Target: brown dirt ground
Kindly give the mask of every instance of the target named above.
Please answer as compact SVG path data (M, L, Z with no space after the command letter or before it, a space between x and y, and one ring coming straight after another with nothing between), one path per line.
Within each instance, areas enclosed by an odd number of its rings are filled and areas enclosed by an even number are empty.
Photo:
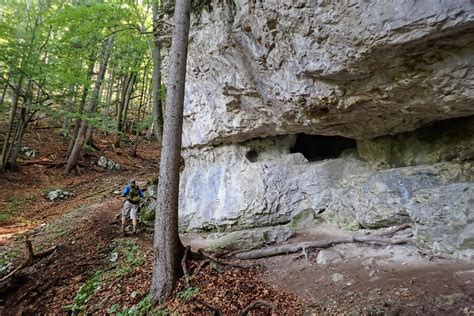
M23 239L28 234L37 252L56 244L59 248L51 255L38 261L22 273L23 279L17 288L0 297L0 315L66 313L65 306L72 304L78 289L98 271L105 271L101 286L91 296L85 307L87 313L106 314L108 308L117 303L122 309L137 304L147 295L151 280L153 257L152 236L143 232L137 236L122 237L114 220L122 204L111 192L122 186L132 174L144 179L157 172L158 149L143 143L139 148L139 157L130 157L131 144L125 143L123 148L114 152L106 140L97 144L101 151L93 153L81 161L82 174L63 178L61 165L48 166L31 164L20 164L20 171L0 175L0 186L9 189L0 191L0 206L11 213L10 219L0 225L0 254L12 261L10 270L23 260ZM186 290L184 280L180 280L175 295L166 305L169 311L189 315L210 314L210 310L202 305L202 300L217 307L225 314L235 314L252 301L259 299L267 300L278 306L272 313L286 315L310 314L323 315L474 315L474 266L449 260L418 258L409 250L390 249L369 247L360 249L350 246L337 248L344 260L338 264L320 265L316 263L317 252L309 253L309 257L296 259L296 254L251 261L263 264L265 269L237 269L208 263L198 274L191 276L191 285L200 291L188 301L179 294ZM43 159L57 163L63 161L59 154L67 145L60 135L45 136L40 132L34 131L25 138L32 142L24 145L40 150L41 155L33 159ZM117 243L132 242L140 249L134 256L141 262L125 270L109 261ZM56 203L49 202L44 197L44 190L51 187L62 187L77 194L72 199ZM105 172L92 165L102 154L126 167L124 173ZM298 233L292 242L334 236L338 233L315 229ZM205 246L204 239L187 236L185 240L196 248ZM255 310L255 314L272 314L268 306ZM192 274L200 262L191 260L187 263ZM336 273L342 274L344 280L336 282L331 277ZM367 256L375 258L369 265L365 263ZM17 200L16 210L11 204ZM119 258L120 264L127 258Z

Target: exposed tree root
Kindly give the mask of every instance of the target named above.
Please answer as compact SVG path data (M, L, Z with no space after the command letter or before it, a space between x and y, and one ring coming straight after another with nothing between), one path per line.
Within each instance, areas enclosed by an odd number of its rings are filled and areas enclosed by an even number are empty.
M187 256L190 250L190 246L189 245L185 247L185 249L183 257L181 261L181 264L184 275L186 286L186 287L190 287L189 274L186 264L186 262Z
M258 300L256 301L255 301L246 306L239 314L239 316L247 316L250 310L262 306L269 306L273 311L276 307L273 303L263 300Z
M196 275L200 272L200 271L206 264L210 263L210 260L208 259L204 259L206 260L201 261L197 268L194 270L193 274Z
M211 315L213 316L217 316L221 315L221 311L216 307L212 305L207 303L204 301L200 299L195 299L196 302L206 307L211 310Z
M399 231L403 230L411 226L408 224L403 224L385 232L364 236L355 236L330 240L312 241L304 242L296 244L274 246L238 253L234 256L239 259L254 259L282 254L295 253L310 248L328 248L338 244L349 243L369 243L392 244L404 244L411 243L412 239L396 239L384 238L392 235Z
M200 255L208 259L221 265L235 267L235 268L246 269L258 267L260 267L260 265L242 265L230 263L223 261L210 254L205 252L203 249L199 249L198 252Z

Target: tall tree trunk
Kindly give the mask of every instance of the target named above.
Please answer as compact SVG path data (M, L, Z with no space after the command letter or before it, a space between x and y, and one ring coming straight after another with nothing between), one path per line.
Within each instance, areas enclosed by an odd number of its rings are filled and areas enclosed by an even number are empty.
M108 62L112 47L113 37L109 37L105 45L104 50L103 56L102 60L94 87L89 110L91 114L92 113L96 112L98 106L99 100L99 95L105 74ZM83 121L79 130L77 138L70 155L66 167L66 174L70 173L71 171L77 164L84 142L88 125L86 121Z
M151 295L154 302L162 302L170 296L176 285L177 278L181 272L180 260L183 253L183 247L178 234L178 210L179 174L183 117L183 110L187 52L190 20L190 14L191 0L176 0L173 23L174 27L172 44L170 53L171 59L166 103L166 121L164 125L163 142L160 164L160 170L155 221L154 236L155 261L153 268L153 275L151 289Z
M81 125L82 121L82 117L79 117L78 119L77 117L75 124L68 147L67 155L65 156L70 157L72 151L78 135ZM90 84L86 84L83 89L83 91L80 102L78 112L79 116L83 114L89 91ZM91 55L90 59L90 63L88 69L88 73L92 78L95 62L94 55Z
M103 113L105 118L108 118L110 114L110 106L112 98L114 82L113 83L114 73L115 68L113 65L109 74L109 78L107 91L105 101L104 109Z
M4 140L2 152L1 157L0 170L4 170L7 165L9 155L9 151L11 147L10 140L12 135L14 131L15 117L16 117L19 98L21 92L21 88L23 81L23 74L21 74L16 88L14 91L11 108L10 113L7 133Z
M137 73L132 73L132 78L130 84L129 82L129 87L127 91L127 95L125 101L123 115L122 128L125 130L127 126L127 120L128 112L133 91L134 85L136 81L137 75Z
M152 87L152 99L153 105L152 109L153 125L153 130L156 138L161 146L162 141L163 129L163 116L160 92L161 88L161 53L159 43L157 39L159 35L158 10L159 5L157 0L153 0L152 3L153 29L153 36L152 55L153 66Z
M125 109L131 97L135 73L131 73L124 81L123 85L122 90L120 101L118 105L116 121L116 133L114 139L114 147L120 147L120 143L121 133L124 128L124 123L123 116L124 118Z
M141 111L145 103L145 94L147 83L148 85L147 78L147 68L148 64L146 64L144 68L143 74L142 87L140 95L139 107L138 110L136 126L135 125L136 130L136 134L132 155L134 158L137 154L137 148L139 140L140 127Z

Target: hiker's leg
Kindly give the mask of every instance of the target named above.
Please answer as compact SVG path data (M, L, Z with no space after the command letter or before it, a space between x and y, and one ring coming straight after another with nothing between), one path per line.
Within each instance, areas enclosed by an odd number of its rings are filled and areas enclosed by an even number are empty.
M122 225L121 230L122 228L122 233L125 234L125 230L126 218L130 212L131 206L133 205L129 202L127 201L126 200L122 209Z
M130 213L130 218L132 219L133 231L135 234L137 231L137 215L138 207L137 205L133 205L131 208Z

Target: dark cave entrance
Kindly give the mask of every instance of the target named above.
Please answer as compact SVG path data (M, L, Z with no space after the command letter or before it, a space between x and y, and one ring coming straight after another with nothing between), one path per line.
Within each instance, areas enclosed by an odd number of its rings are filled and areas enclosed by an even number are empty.
M340 136L327 136L317 135L297 134L297 138L294 146L290 148L290 153L302 153L307 160L311 162L334 158L338 158L345 149L356 148L356 141L357 140Z

